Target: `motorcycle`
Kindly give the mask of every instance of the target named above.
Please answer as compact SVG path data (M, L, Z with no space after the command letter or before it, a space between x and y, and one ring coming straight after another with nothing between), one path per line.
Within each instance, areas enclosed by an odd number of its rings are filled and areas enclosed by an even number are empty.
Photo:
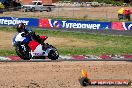
M42 48L43 46L34 40L31 40L26 46L25 42L29 41L29 37L22 37L20 32L18 35L14 36L13 40L13 44L16 44L15 47L16 54L22 59L24 60L37 59L45 59L47 57L52 60L54 60L58 59L59 55L59 53L55 47L47 43L45 43L46 47L45 52ZM46 36L39 36L41 40L42 38L43 42L49 37Z

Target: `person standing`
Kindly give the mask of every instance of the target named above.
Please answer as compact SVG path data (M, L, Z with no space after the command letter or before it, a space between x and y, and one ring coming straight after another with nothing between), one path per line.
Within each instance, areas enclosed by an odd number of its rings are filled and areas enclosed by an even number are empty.
M123 14L126 20L127 19L129 22L131 20L130 15L131 13L129 9L125 9L123 13Z
M123 8L122 8L118 10L118 18L119 20L124 19L124 14L123 14L125 9Z
M0 2L0 13L3 13L3 9L6 7Z

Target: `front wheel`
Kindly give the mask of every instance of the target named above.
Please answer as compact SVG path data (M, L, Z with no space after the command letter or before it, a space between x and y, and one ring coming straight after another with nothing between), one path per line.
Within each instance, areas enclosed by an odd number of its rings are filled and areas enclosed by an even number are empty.
M50 12L51 10L51 8L49 7L47 7L47 12Z
M51 46L51 48L54 48L49 52L48 57L49 59L54 60L58 59L59 57L59 53L55 47Z

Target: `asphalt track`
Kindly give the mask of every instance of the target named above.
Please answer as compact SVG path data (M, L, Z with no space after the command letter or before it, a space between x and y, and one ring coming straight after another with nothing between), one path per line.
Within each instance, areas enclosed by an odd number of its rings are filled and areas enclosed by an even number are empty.
M80 61L108 61L106 62L111 61L121 61L132 62L132 60L59 60L61 59L55 60L43 60L37 59L35 60L1 60L0 62L58 62L71 61L72 62L77 61L75 62Z
M64 28L60 29L62 28L51 28L49 29L55 31L68 32L75 32L84 33L95 34L108 35L115 35L128 36L132 36L132 30L119 30L107 29L103 30L105 29L94 30L96 29L75 29L71 28L73 29L68 28L70 29ZM46 28L39 28L39 30L49 30Z
M2 57L0 57L0 62L55 62L70 61L132 61L132 55L128 55L127 57L123 56L125 57L122 56L118 57L109 57L108 59L108 56L104 56L107 58L103 58L101 55L100 57L94 56L85 56L79 55L81 56L77 55L79 56L61 56L56 60L51 60L47 58L45 59L35 59L27 60L23 60L17 56Z

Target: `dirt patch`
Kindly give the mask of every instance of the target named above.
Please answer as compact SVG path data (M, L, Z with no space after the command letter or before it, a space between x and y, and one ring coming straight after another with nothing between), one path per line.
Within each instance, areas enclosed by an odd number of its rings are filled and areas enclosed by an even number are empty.
M88 47L96 46L96 42L87 40L86 42L86 40L71 38L72 39L68 38L63 38L53 37L49 37L49 39L45 42L49 42L49 43L54 45L58 47L79 47L83 48Z
M12 44L12 39L15 34L16 33L10 32L8 32L0 31L0 49L13 49Z
M17 11L13 12L12 11L10 12L5 12L2 14L1 15L1 16L18 17L29 17L42 18L49 17L53 18L52 17L54 18L59 17L74 18L78 18L93 19L107 19L105 20L110 19L118 19L117 11L122 7L99 7L93 8L95 7L81 8L68 8L62 7L64 8L57 8L54 10L50 12L26 12ZM127 8L132 9L131 7L124 7Z
M54 37L50 37L44 42L48 42L48 43L53 45L57 47L57 48L66 47L80 47L84 48L85 47L89 47L96 46L96 42L92 41L86 41L81 39L71 38L73 39L68 38L64 38ZM16 33L10 32L0 31L0 39L1 37L0 42L0 49L13 49L12 43L12 39L15 34Z
M5 63L1 62L0 65L0 76L1 74L0 82L0 86L3 88L82 88L79 83L78 80L78 79L81 75L81 68L89 72L89 75L91 79L128 79L132 80L132 63L130 62L113 62L115 61L109 62L95 62L97 61L91 62L72 62L65 61L61 62L32 62L30 63L26 62L22 62L14 63L16 62L10 63ZM127 87L123 86L99 86L93 87L95 86L87 87L88 88L131 88L132 86Z

